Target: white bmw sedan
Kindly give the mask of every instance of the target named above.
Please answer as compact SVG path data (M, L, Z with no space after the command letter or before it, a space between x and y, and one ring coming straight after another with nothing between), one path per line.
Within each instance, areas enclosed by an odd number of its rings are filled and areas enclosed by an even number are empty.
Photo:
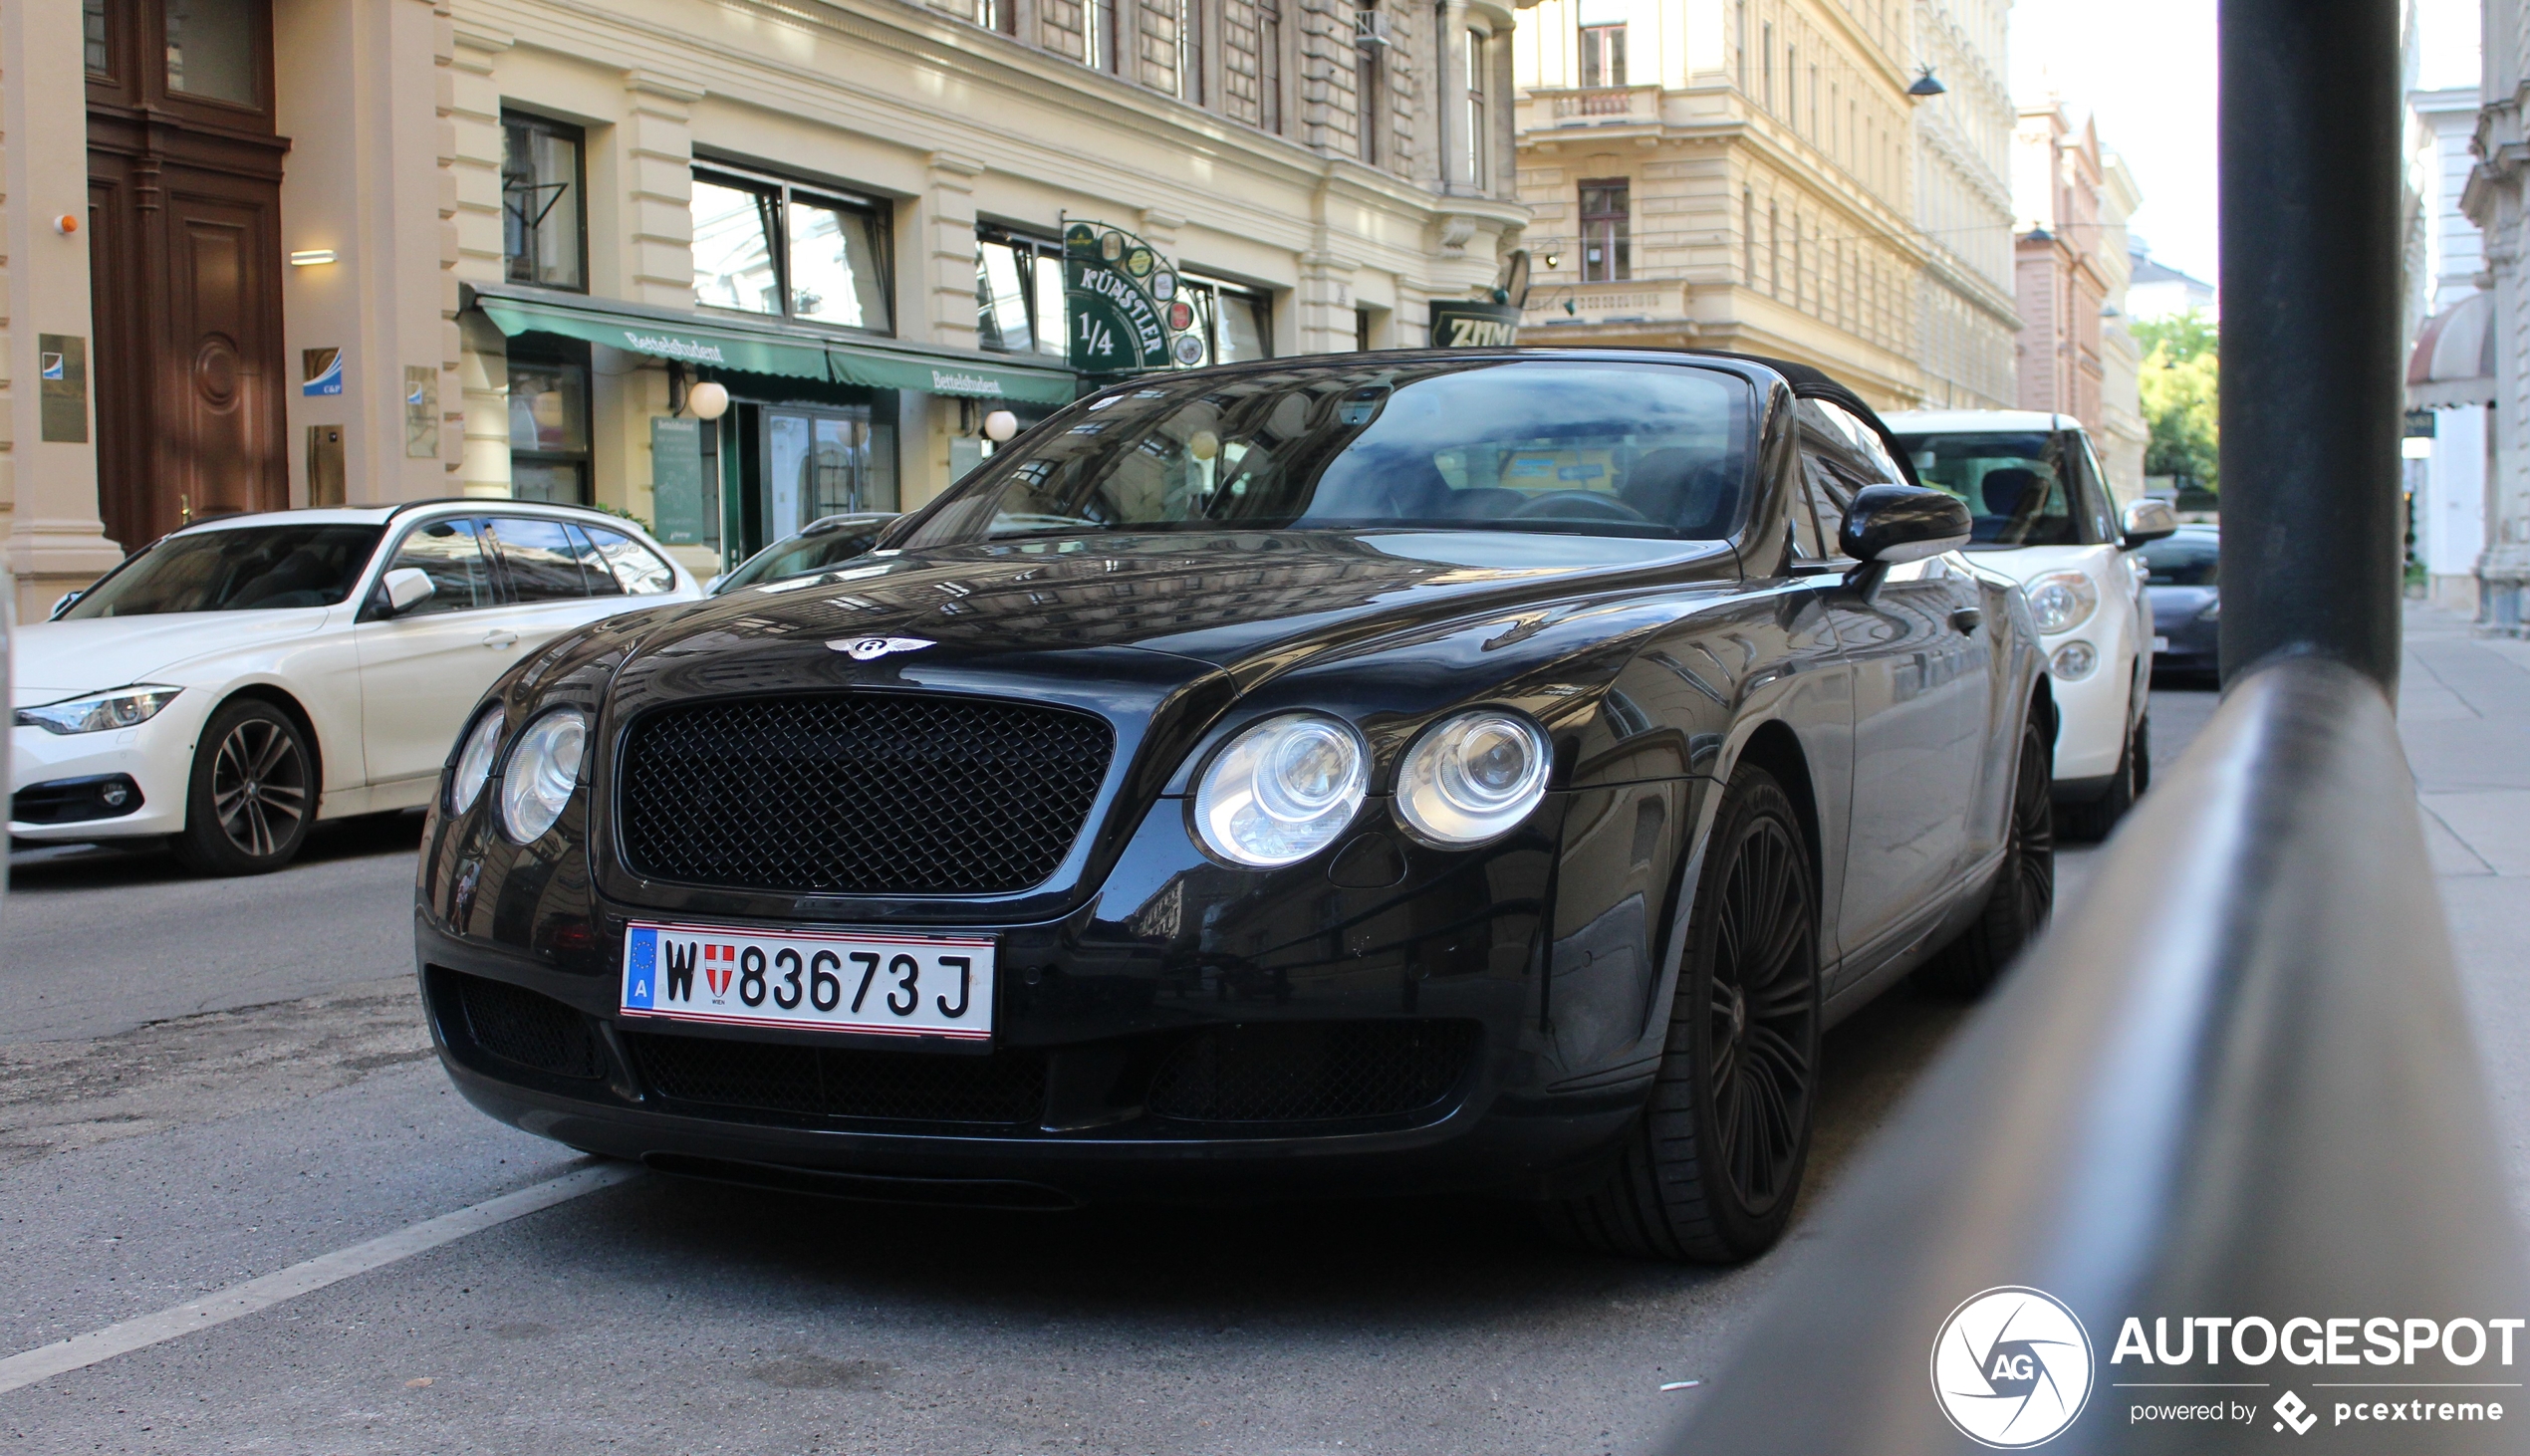
M138 552L16 640L9 834L20 843L163 839L186 865L205 873L254 873L279 868L297 853L312 822L424 805L464 717L502 670L564 631L615 612L700 597L699 584L635 525L591 510L471 498L363 509L304 510L220 518L172 534Z

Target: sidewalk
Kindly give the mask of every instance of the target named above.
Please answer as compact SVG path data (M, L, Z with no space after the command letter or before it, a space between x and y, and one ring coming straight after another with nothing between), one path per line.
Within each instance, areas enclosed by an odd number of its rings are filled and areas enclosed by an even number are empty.
M2530 1227L2530 640L2473 637L2464 618L2412 606L2407 612L2399 712L2402 734L2419 793L2428 848L2448 917L2454 953L2471 1003L2518 1216Z

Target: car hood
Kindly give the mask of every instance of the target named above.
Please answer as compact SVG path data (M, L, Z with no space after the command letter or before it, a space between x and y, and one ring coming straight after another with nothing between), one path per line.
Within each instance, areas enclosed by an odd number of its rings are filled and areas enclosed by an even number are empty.
M1533 600L1705 578L1735 580L1737 558L1727 543L1694 543L1468 531L1368 533L1282 532L1141 535L930 549L731 593L644 633L636 658L839 652L873 663L1038 659L1127 648L1187 658L1190 668L1223 668L1245 686L1321 653L1381 635Z
M196 612L39 622L19 627L12 640L12 706L20 707L54 701L79 694L154 680L189 686L184 669L198 659L243 651L318 631L341 607L312 607L253 611Z
M2037 577L2048 572L2069 569L2084 569L2100 557L2101 548L2096 545L2081 546L1971 547L1965 554L1976 564L2009 577L2025 586Z

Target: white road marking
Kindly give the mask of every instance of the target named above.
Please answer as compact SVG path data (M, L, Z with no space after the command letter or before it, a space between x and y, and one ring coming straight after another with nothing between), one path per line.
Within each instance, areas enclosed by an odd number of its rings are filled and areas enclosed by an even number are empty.
M0 1359L0 1392L6 1392L248 1315L476 1233L635 1177L642 1170L623 1163L588 1167L469 1206L222 1290L204 1298Z

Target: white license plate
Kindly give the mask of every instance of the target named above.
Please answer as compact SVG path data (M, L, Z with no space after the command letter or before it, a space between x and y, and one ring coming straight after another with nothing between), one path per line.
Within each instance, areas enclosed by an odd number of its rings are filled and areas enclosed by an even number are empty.
M2156 652L2164 652L2169 650L2170 644L2169 638L2164 635L2155 635L2152 639L2152 649Z
M627 934L621 1009L626 1016L723 1025L814 1030L982 1042L991 1037L996 943L991 936L898 934L881 931L742 931L715 926L634 923Z

